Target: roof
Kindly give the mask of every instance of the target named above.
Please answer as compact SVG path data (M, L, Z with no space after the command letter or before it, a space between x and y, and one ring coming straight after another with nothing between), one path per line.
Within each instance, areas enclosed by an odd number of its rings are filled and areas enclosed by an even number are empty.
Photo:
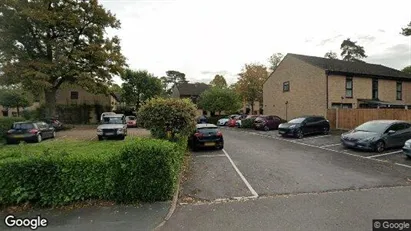
M113 92L115 93L110 93L111 97L112 95L114 99L115 98L117 101L117 102L121 102L121 94L119 93Z
M401 122L405 122L407 121L399 120L372 120L367 122L371 122L376 123L374 122L385 124L389 124Z
M202 83L181 83L177 85L177 88L181 96L182 95L199 95L209 88L210 87L208 84Z
M210 124L206 123L208 124L198 124L197 123L196 128L207 128L205 127L210 128L219 128L214 124Z
M354 62L335 59L331 59L319 57L288 53L287 56L291 56L323 69L332 73L339 74L350 74L360 76L366 76L396 78L402 78L411 79L411 75L405 73L395 69L381 65L377 64L372 64L364 62Z

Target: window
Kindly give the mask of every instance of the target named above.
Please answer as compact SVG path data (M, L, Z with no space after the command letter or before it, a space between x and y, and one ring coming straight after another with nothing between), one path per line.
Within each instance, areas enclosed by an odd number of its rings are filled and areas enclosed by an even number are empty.
M70 94L71 92L70 98L73 99L78 99L79 97L79 93L76 91L71 91Z
M378 79L373 79L372 82L372 99L378 99Z
M352 98L353 96L353 81L352 77L346 77L346 97L348 98Z
M402 100L402 82L397 82L396 87L396 100Z
M285 82L283 84L283 92L288 92L290 89L290 85L289 81Z
M331 107L334 108L341 108L346 109L353 108L352 104L350 103L332 103Z

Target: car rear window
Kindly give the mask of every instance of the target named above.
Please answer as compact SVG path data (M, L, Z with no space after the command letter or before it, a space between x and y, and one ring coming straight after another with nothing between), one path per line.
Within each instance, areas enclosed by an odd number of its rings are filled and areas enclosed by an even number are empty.
M31 123L16 123L18 124L14 124L12 128L14 129L21 130L26 130L33 129L35 128L33 124Z
M199 131L197 132L204 133L217 132L218 128L198 128L197 130Z
M135 120L136 118L132 116L127 117L128 120Z

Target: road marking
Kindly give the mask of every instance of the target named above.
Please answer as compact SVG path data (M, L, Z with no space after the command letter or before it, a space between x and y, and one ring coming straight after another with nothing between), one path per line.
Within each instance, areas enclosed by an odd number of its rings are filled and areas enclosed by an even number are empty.
M225 154L217 154L215 155L197 155L194 157L225 157Z
M396 165L408 168L411 168L411 166L403 164L397 163L395 163Z
M329 135L322 135L324 136L319 136L309 137L301 139L302 140L308 140L320 138L327 137L331 136Z
M395 154L403 152L401 151L403 150L400 150L396 151L388 153L380 154L366 157L369 158L373 158L385 156Z
M321 147L329 147L341 145L341 143L335 143L337 144L332 144L320 146Z
M222 152L223 151L225 155L229 160L231 163L233 167L236 171L240 177L246 185L251 192L254 198L258 197L258 194L257 193L252 187L240 171L234 163L233 161L226 151L223 148Z

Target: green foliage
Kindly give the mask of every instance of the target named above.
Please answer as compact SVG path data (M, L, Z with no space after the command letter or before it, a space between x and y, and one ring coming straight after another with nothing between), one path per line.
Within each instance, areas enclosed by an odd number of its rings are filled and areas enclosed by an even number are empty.
M8 130L10 130L14 122L18 122L26 120L24 118L14 117L3 117L1 118L0 119L0 139L4 138L5 135Z
M276 53L271 56L270 57L268 61L269 61L270 65L269 67L271 71L274 71L278 66L282 60L284 56L282 53Z
M125 57L121 54L120 41L117 37L109 38L105 32L107 28L120 29L120 23L110 11L105 10L97 0L83 1L72 0L52 1L34 0L30 1L1 1L0 6L0 46L1 80L9 84L20 83L33 91L44 90L47 109L47 113L55 114L55 98L57 89L64 83L74 83L82 86L92 92L106 92L113 75L120 74L125 63Z
M332 51L328 51L324 56L324 58L333 59L338 59L338 57L337 53Z
M157 138L165 138L166 134L167 126L173 135L178 134L184 136L188 136L195 129L196 121L196 113L197 109L195 105L188 99L182 99L172 98L168 99L162 98L154 98L149 101L144 105L142 106L138 112L138 118L142 126L150 130L153 136Z
M249 118L241 120L241 127L244 128L253 128L253 125L256 118Z
M20 116L20 108L28 107L32 105L32 100L30 99L34 97L33 96L21 89L10 89L6 90L2 90L0 93L0 105L7 108L17 108L17 116Z
M266 81L268 77L268 73L267 69L264 65L254 64L246 64L243 69L241 73L239 74L239 78L237 83L235 87L236 87L236 91L240 94L241 98L250 104L254 111L254 102L257 101L262 102L263 98L263 85L265 81Z
M401 34L405 36L411 36L411 20L410 23L406 26L408 27L402 28L402 30Z
M224 111L226 112L231 111L235 111L241 108L241 103L240 96L234 91L226 88L212 87L205 91L200 95L200 99L198 103L199 107L207 111L221 112Z
M0 205L9 205L22 204L28 202L43 206L62 205L72 202L93 199L99 199L123 202L150 201L168 200L174 192L186 147L186 142L173 143L166 141L143 138L139 139L128 139L123 142L110 141L102 142L59 141L30 145L16 145L3 147L0 156L0 186L1 190L0 199Z
M183 83L187 82L186 78L184 73L178 71L172 70L170 70L166 72L166 76L165 78L167 83L170 84L174 85L179 83Z
M123 97L126 103L136 106L136 110L138 110L141 104L145 101L162 94L162 89L161 80L148 73L147 71L135 71L128 69L120 76L124 82L122 86L123 90Z
M360 61L361 63L361 59L366 58L367 58L367 54L366 56L365 53L364 47L361 46L356 44L358 42L351 41L349 37L348 39L344 40L341 45L340 48L342 50L341 55L345 61L351 61L355 62L356 61Z
M210 83L211 86L214 87L223 88L227 88L227 83L224 77L225 76L220 75L216 75L212 81Z
M402 69L402 72L406 73L410 75L411 75L411 65L409 66L408 66Z

